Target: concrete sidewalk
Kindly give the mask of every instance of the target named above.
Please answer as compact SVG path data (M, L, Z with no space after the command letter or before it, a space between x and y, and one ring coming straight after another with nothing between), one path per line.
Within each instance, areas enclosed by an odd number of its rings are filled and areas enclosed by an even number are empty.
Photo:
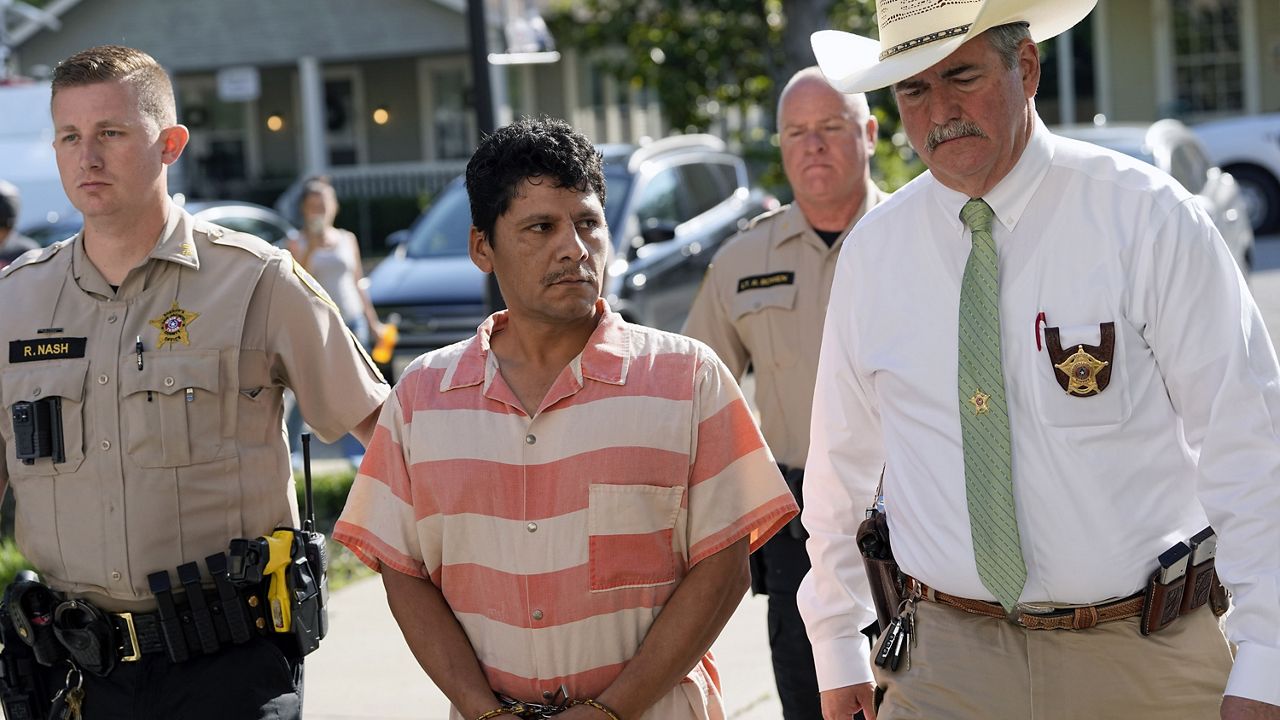
M380 579L372 577L349 586L331 596L329 610L330 632L319 649L306 659L304 720L447 720L450 704L421 669L409 651L388 608ZM772 673L766 634L766 598L746 596L713 648L721 674L729 718L736 720L779 720L781 712Z

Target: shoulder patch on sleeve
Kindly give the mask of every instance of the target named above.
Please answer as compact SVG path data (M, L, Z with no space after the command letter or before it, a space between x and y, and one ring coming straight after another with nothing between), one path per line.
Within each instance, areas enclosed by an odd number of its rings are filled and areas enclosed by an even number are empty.
M752 230L761 224L783 213L788 209L789 205L784 205L780 207L766 212L756 216L749 221L746 229Z
M290 257L289 261L293 269L293 273L306 288L330 306L336 311L339 310L331 298L314 277L297 261Z
M0 278L7 277L19 269L45 262L55 256L61 249L70 245L74 238L68 238L36 251L29 251L25 253L12 263L0 270Z

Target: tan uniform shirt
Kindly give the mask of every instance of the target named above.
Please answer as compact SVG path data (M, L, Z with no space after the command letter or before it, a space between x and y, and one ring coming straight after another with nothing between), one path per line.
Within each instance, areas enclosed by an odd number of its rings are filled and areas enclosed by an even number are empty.
M710 345L739 380L751 364L756 380L755 400L764 436L779 463L803 468L808 450L811 407L823 326L837 258L848 230L829 248L813 230L797 205L790 205L752 220L752 225L729 241L715 256L682 331ZM864 203L849 227L888 196L870 182Z
M296 526L298 512L282 418L282 391L286 385L295 391L303 416L321 439L335 440L374 411L390 392L384 380L353 340L331 302L287 254L250 235L232 233L171 207L166 227L153 253L114 292L86 256L80 235L6 268L0 278L0 335L10 351L0 361L0 448L5 458L0 474L15 492L17 544L51 587L87 596L110 609L146 609L152 602L146 575L196 560L207 577L204 557L227 549L229 539L262 535L281 525ZM60 398L66 461L41 458L28 465L16 459L12 410L16 402Z

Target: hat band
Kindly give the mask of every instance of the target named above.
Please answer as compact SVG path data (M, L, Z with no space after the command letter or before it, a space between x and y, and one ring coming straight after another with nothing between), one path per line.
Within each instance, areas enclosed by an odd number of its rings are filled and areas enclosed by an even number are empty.
M968 32L973 24L967 24L928 34L896 45L882 52L879 56L879 60L883 61L893 56L922 45L931 43L958 35L962 35Z

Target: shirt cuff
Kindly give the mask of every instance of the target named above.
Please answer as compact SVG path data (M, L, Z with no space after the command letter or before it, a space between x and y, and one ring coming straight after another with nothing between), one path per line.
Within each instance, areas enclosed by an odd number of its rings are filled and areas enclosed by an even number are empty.
M1280 683L1276 683L1277 671L1280 667L1280 650L1251 642L1242 642L1238 646L1233 667L1224 694L1240 697L1280 706Z
M824 691L874 681L870 663L870 647L866 636L859 634L855 637L840 637L825 641L812 643L815 666L819 690Z

